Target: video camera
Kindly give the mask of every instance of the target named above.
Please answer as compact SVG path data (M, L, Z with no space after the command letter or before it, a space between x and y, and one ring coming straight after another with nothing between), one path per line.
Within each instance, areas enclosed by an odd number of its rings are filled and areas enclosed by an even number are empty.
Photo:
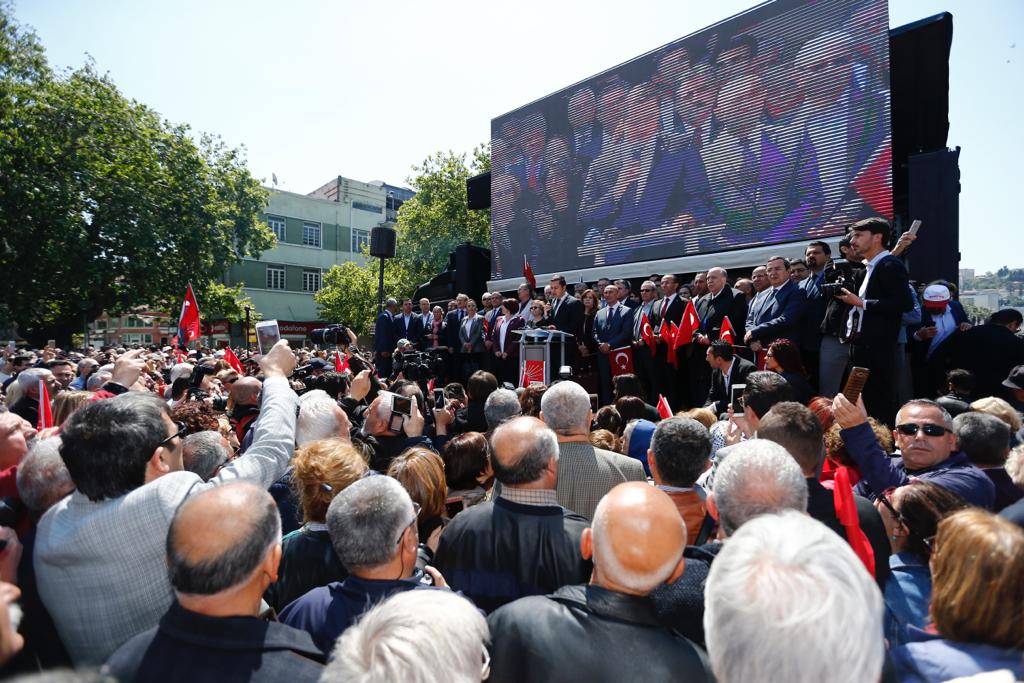
M845 289L849 291L853 291L854 285L854 279L853 264L845 259L834 259L827 263L823 272L823 282L820 288L824 297L832 297L841 296L841 290Z
M314 329L310 331L310 337L313 343L319 345L330 345L328 344L348 346L352 343L352 336L348 327L342 322L338 322L323 328Z
M404 378L416 382L425 382L440 375L444 368L444 360L440 355L440 350L430 349L423 352L400 352L396 354L394 369L396 373L401 372Z

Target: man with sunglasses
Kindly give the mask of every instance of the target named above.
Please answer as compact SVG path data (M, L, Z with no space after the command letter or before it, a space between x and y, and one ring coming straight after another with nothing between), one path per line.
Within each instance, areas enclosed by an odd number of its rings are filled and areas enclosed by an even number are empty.
M953 422L949 413L934 401L923 399L910 400L897 413L893 436L899 455L891 457L884 451L867 422L867 414L860 399L855 406L841 393L834 398L833 409L836 422L842 427L841 436L848 452L857 464L862 477L855 489L856 493L875 499L879 493L889 488L902 486L915 479L930 481L957 494L969 503L991 510L995 499L994 483L980 469L971 464L966 455L958 449L957 439L953 431Z
M186 426L172 422L166 402L152 395L133 391L81 407L62 427L62 456L77 490L50 508L38 525L34 560L39 592L75 665L99 665L130 637L155 626L171 604L172 592L167 573L165 540L170 522L181 503L191 496L227 481L250 480L265 489L282 476L293 452L298 401L286 379L295 367L295 357L283 339L259 360L264 377L263 408L249 450L205 484L196 473L183 471L182 444ZM133 386L146 362L136 353L126 353L115 362L114 374L121 386Z

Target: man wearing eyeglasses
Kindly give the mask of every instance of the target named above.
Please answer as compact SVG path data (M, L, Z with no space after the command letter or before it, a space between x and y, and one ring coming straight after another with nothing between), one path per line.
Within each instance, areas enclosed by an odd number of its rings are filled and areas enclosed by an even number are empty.
M155 626L171 604L172 592L167 573L165 539L173 514L186 498L227 481L250 480L265 489L283 475L293 451L298 400L286 379L295 367L295 357L283 339L259 360L264 377L262 409L249 450L205 484L196 473L183 471L182 444L187 429L171 420L166 402L150 394L130 392L83 406L62 425L62 456L77 490L50 508L38 525L34 559L39 592L75 665L98 665L130 637ZM114 377L120 386L133 386L146 362L139 352L124 353L115 363Z
M856 493L875 499L880 492L910 483L914 479L926 480L956 493L969 503L991 510L995 500L995 486L984 472L970 463L965 453L959 450L950 414L934 401L923 399L910 400L897 413L893 435L899 456L891 457L884 451L867 422L867 414L861 399L854 405L841 393L834 398L833 407L835 420L842 428L840 435L850 455L858 465L862 477L855 489Z
M346 579L313 589L290 604L281 612L280 622L307 631L326 656L330 654L338 637L366 611L396 593L416 589L448 589L442 575L431 566L420 572L415 568L419 544L417 521L420 508L394 478L372 474L352 484L337 494L328 508L326 521L333 548L350 574Z

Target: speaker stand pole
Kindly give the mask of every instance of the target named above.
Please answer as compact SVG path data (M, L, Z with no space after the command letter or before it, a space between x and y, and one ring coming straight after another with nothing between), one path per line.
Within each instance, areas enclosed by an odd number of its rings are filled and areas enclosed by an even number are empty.
M384 305L384 273L385 259L380 256L379 278L378 285L378 315L383 311Z

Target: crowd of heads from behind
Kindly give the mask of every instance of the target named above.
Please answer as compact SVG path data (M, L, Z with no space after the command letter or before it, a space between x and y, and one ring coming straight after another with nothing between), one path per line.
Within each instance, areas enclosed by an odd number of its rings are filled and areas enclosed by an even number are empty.
M914 287L898 255L913 244L905 237L889 252L888 223L872 220L853 225L843 263L821 242L810 243L800 264L773 256L746 279L715 266L693 278L654 274L633 288L623 279L574 288L560 276L550 277L548 297L521 286L513 295L458 296L449 312L427 300L380 311L371 348L294 349L284 340L261 355L200 349L17 349L4 355L4 409L0 414L0 649L5 673L75 667L126 681L223 677L302 681L650 679L832 681L879 681L886 660L897 681L934 681L1002 669L1024 676L1021 564L1024 553L1024 348L1020 313L1008 308L972 325L947 283ZM526 366L523 335L567 332L565 369Z

